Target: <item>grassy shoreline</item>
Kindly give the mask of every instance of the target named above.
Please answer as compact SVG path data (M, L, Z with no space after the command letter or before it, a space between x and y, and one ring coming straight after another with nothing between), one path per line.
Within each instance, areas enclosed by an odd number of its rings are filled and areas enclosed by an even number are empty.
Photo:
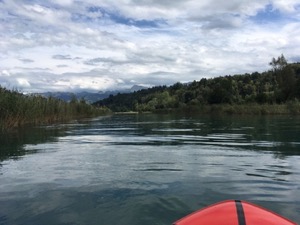
M184 112L204 114L212 114L219 115L223 114L228 115L300 115L300 103L297 99L284 104L260 104L256 103L242 104L220 104L204 105L198 106L200 105L196 105L182 106L184 107L174 109L174 108L159 110L155 110L152 112L159 112L163 113L172 112ZM142 113L144 112L139 112Z
M105 107L97 108L87 103L83 100L72 99L72 101L68 103L61 100L50 97L46 98L40 96L36 96L24 95L16 91L8 90L4 88L0 87L0 131L3 131L23 126L29 124L37 125L40 124L50 124L60 122L64 122L76 119L99 116L107 114L111 111Z
M51 97L47 98L36 96L24 95L16 91L8 90L0 86L0 131L3 131L23 126L29 124L35 125L44 124L51 124L61 122L65 122L77 119L94 117L104 115L111 113L109 109L105 107L96 107L87 103L83 100L72 99L69 103ZM185 112L204 114L215 114L219 115L224 114L239 115L300 115L300 101L296 99L283 104L260 104L256 103L240 104L225 104L181 105L181 107L175 108L155 109L151 111L154 113L162 113ZM126 112L121 113L115 112L115 114L122 114L149 113L149 109L148 111Z
M285 115L296 114L300 114L300 105L295 107L288 104L256 104L252 103L254 104L238 105L231 105L227 104L206 106L204 110L209 113L226 114L234 114L253 115Z
M239 105L237 104L220 104L196 106L185 106L178 108L160 109L156 109L152 111L122 111L120 112L116 111L112 114L119 115L145 114L154 113L196 113L206 115L206 114L223 115L283 115L300 115L300 103L296 101L285 104L264 104L252 103Z

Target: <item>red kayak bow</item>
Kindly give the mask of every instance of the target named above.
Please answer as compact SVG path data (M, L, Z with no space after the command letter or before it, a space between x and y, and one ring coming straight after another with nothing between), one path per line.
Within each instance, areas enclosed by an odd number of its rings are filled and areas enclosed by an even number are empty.
M256 205L244 201L236 200L228 200L207 207L191 214L175 222L173 225L297 225L296 223L289 220L275 213Z

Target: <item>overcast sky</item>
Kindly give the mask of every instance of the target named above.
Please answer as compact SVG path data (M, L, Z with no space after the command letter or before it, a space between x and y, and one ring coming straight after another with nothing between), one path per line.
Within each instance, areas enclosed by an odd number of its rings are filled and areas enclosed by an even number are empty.
M172 84L176 82L186 82L224 75L242 74L248 72L261 72L269 69L268 62L283 53L289 62L300 61L300 0L130 0L0 0L0 85L9 88L16 88L24 92L65 91L79 91L88 90L92 91L109 90L130 87L135 84L148 85Z

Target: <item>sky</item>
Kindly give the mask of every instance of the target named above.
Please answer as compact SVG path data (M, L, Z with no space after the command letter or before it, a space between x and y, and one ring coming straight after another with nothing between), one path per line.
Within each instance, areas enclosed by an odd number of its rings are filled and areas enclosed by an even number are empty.
M270 69L269 63L273 57L277 57L283 54L289 62L300 62L300 0L294 0L189 0L0 0L0 86L29 93L52 91L89 91L94 92L129 88L134 85L152 86L157 85L169 85L178 82L190 82L212 77L265 71Z

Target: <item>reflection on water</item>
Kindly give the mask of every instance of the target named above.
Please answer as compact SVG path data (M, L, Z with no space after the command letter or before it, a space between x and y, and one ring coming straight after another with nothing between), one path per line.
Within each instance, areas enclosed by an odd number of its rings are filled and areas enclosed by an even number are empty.
M99 118L78 123L64 124L47 127L29 128L23 132L1 135L0 182L0 224L123 224L127 225L154 224L169 224L190 212L218 201L226 199L244 199L261 205L299 222L300 218L300 118L278 117L210 117L175 115L148 115L124 115Z

